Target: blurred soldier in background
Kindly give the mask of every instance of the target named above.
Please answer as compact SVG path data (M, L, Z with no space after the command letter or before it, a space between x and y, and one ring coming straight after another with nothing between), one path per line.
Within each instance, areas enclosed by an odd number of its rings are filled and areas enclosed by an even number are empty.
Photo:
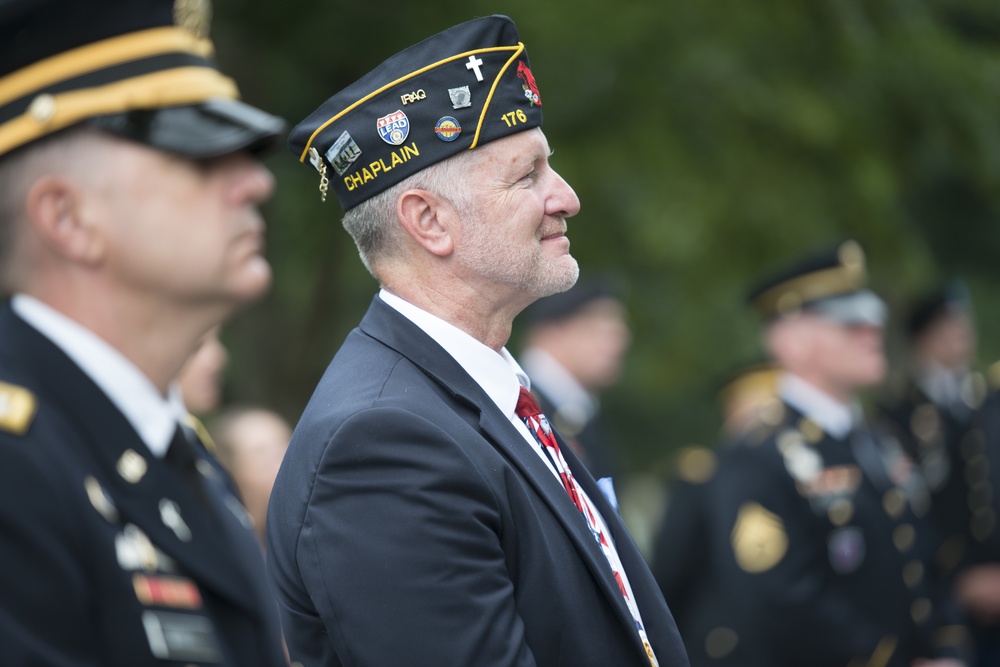
M0 258L4 292L14 296L0 306L0 660L4 665L117 666L189 665L272 666L286 664L274 603L245 513L180 426L186 413L173 380L204 334L270 286L270 267L262 255L263 222L257 208L273 191L273 178L253 154L280 136L282 121L238 101L236 87L213 64L208 3L155 0L10 0L0 3Z
M955 529L966 528L962 558L954 577L954 593L972 631L977 651L977 664L981 667L1000 667L1000 532L996 523L1000 500L994 490L1000 483L1000 363L995 363L988 371L990 391L973 418L972 427L958 444L966 469L968 510L965 515L966 523L958 523Z
M228 363L228 352L220 339L220 327L215 327L203 338L198 347L184 366L178 378L178 386L185 406L192 415L202 418L218 409L222 402L222 394L223 374Z
M980 520L972 523L977 507L970 505L969 484L986 476L982 451L968 443L974 414L985 394L985 379L971 369L977 348L970 296L962 283L955 281L927 295L913 306L907 320L908 363L902 384L883 401L879 411L879 424L897 439L916 467L930 494L931 504L928 516L936 531L935 556L936 564L946 576L951 576L967 554L969 535L991 531L994 525ZM980 494L978 505L989 499Z
M630 333L624 304L608 282L581 278L574 287L565 292L543 298L531 305L521 317L527 324L524 349L518 361L531 380L532 390L545 414L550 415L552 424L566 439L614 503L612 480L619 472L616 444L600 412L599 392L614 385L619 379L625 355L630 343Z
M210 422L209 428L216 446L218 458L232 476L239 494L253 521L255 532L263 549L264 545L266 511L273 484L292 433L291 427L283 417L271 410L262 407L246 406L234 406L222 409Z
M705 508L709 550L705 573L682 629L693 665L736 665L758 667L893 665L962 665L957 647L965 632L928 570L925 531L914 513L908 492L910 474L901 457L873 437L857 403L857 391L881 383L886 369L882 340L886 312L882 300L866 288L865 260L860 245L850 240L833 250L805 258L763 284L752 296L752 305L768 321L765 332L770 354L783 371L776 386L782 409L760 411L757 423L721 454Z

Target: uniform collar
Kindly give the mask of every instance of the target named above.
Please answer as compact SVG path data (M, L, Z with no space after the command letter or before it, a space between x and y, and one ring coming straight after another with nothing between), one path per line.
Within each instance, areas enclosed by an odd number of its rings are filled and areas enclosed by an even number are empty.
M176 387L172 386L167 398L162 397L151 381L131 362L113 347L90 330L35 298L24 294L16 294L11 301L11 307L18 315L58 347L99 387L130 423L153 455L163 458L179 422L186 412Z
M779 381L779 394L784 401L816 423L828 434L838 439L842 439L848 435L858 419L857 410L853 406L842 403L795 375L786 372Z

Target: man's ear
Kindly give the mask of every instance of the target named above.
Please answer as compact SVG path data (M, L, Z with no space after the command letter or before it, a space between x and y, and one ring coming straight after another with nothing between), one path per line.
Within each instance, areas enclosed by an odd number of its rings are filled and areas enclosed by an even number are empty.
M430 253L442 257L450 255L454 249L453 226L458 219L457 213L449 202L426 190L414 189L402 193L397 202L397 216L403 228L414 241Z
M51 252L69 260L90 264L99 262L104 252L104 240L103 231L90 216L84 192L80 186L66 177L54 175L45 175L36 180L29 189L26 201L26 211L29 223L41 242Z

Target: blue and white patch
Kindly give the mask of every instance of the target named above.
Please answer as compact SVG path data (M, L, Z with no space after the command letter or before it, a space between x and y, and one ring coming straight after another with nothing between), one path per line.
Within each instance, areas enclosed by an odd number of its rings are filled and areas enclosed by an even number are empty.
M409 119L401 109L377 119L377 127L379 134L384 141L392 145L400 145L407 139L410 128Z
M346 129L339 137L326 153L327 160L339 176L343 176L350 167L353 162L363 153Z

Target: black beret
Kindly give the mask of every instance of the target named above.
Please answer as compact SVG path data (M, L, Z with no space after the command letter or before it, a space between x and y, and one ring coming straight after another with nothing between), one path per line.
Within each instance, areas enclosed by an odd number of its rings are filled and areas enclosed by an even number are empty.
M956 279L950 281L925 295L914 303L907 318L906 330L909 337L914 338L918 336L930 325L940 317L951 314L961 314L970 315L972 310L971 301L966 285L963 281Z
M210 0L4 0L0 5L0 156L67 127L85 123L145 144L193 158L212 157L243 149L260 149L274 142L284 129L282 120L239 101L236 84L218 70L213 58L214 48L208 36L211 13Z
M495 15L458 24L392 56L364 77L332 96L290 132L289 147L302 163L308 160L320 173L323 198L329 183L345 211L427 167L463 151L512 134L542 125L541 98L515 25L508 17Z
M820 250L802 257L768 276L751 291L748 301L752 308L765 318L769 318L796 312L806 306L828 298L846 295L864 290L867 283L867 275L864 252L860 244L852 240L847 240L833 247Z
M619 290L611 281L595 278L580 278L569 290L538 299L525 309L520 319L530 325L559 321L573 316L589 304L599 299L622 299Z

